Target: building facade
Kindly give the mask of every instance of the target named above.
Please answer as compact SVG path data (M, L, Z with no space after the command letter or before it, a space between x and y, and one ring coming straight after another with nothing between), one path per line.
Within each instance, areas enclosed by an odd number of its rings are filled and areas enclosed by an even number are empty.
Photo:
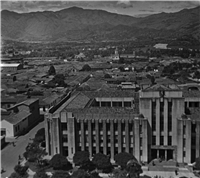
M155 158L161 158L167 160L173 159L181 163L185 162L189 163L194 161L196 157L200 156L200 115L195 116L191 114L187 116L184 115L187 101L182 90L177 87L170 88L163 85L154 85L138 92L128 91L100 92L86 92L78 93L69 98L66 102L56 109L51 108L45 118L46 138L46 150L50 156L60 153L71 159L76 151L85 150L89 151L90 157L99 152L110 155L111 161L114 161L114 156L121 152L127 152L133 154L140 162L148 162Z

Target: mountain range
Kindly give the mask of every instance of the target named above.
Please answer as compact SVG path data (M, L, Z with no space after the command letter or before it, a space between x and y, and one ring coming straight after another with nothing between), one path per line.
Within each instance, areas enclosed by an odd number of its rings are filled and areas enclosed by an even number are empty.
M161 13L144 17L132 17L132 16L116 14L101 10L97 10L85 9L77 7L73 7L54 12L52 11L37 12L23 13L18 13L6 10L1 10L1 31L2 39L8 39L22 41L71 41L88 40L86 41L94 40L98 41L109 40L125 40L139 38L167 38L165 39L187 36L200 40L200 6L190 9L185 9L175 13Z

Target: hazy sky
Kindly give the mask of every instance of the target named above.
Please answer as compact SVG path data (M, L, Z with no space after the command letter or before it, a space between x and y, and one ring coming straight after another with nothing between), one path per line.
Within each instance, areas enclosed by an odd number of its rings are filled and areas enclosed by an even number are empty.
M132 16L136 16L140 14L151 14L163 12L168 12L166 13L179 11L185 8L192 8L197 6L200 5L200 1L190 1L192 0L184 1L147 1L143 0L133 1L126 0L112 1L72 1L51 1L47 0L43 1L24 1L14 0L12 1L8 0L6 1L1 1L1 10L5 9L18 12L23 12L42 11L49 10L56 11L74 6L81 7L85 9L100 9L121 14L131 15Z

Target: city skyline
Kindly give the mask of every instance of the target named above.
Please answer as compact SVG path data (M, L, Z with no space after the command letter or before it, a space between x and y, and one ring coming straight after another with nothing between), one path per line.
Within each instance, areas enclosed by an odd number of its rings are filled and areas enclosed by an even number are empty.
M160 13L162 12L169 13L177 12L183 9L188 8L188 9L196 7L200 5L200 1L131 1L127 0L111 1L19 1L15 0L13 1L1 1L1 9L3 10L7 10L14 11L20 13L24 13L42 11L57 11L68 8L76 6L76 7L80 7L86 9L95 9L104 10L109 12L127 15L134 16L142 16Z

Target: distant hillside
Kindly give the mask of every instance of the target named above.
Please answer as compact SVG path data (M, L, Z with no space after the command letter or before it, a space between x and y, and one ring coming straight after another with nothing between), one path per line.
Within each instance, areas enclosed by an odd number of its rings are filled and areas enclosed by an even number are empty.
M183 10L179 12L170 14L164 13L138 18L125 15L121 15L100 10L89 10L76 7L70 8L55 12L48 11L40 12L23 13L21 14L5 10L1 11L1 21L2 39L10 39L22 41L57 41L90 40L115 40L132 39L140 37L169 37L187 35L188 33L197 39L200 37L200 7Z

